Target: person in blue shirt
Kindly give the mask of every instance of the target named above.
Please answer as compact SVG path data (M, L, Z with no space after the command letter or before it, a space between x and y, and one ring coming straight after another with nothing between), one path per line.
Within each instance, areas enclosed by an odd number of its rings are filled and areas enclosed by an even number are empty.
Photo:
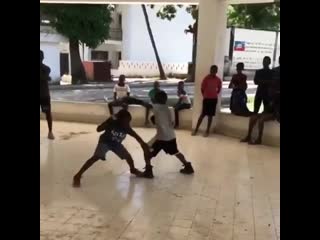
M130 123L132 118L130 113L127 110L123 109L116 114L108 119L96 128L98 132L103 132L100 137L98 144L94 153L92 157L88 160L84 164L79 171L73 178L73 187L80 187L81 183L81 178L85 171L86 171L95 163L100 160L106 160L105 156L107 152L111 151L115 153L120 159L126 160L130 168L130 172L138 177L142 174L139 170L135 168L134 162L131 155L121 142L126 138L127 134L131 136L136 139L141 146L144 152L144 156L150 154L149 147L135 131L131 128Z

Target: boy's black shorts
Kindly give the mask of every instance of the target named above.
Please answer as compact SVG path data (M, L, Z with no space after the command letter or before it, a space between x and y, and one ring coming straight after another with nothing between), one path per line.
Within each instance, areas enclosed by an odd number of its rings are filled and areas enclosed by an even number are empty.
M153 150L151 153L151 154L153 157L157 156L157 155L162 149L166 154L175 155L179 153L179 151L177 145L176 139L174 139L167 141L157 140L153 143L151 147Z
M203 99L202 111L202 115L211 117L215 116L216 112L216 108L218 100L216 99Z

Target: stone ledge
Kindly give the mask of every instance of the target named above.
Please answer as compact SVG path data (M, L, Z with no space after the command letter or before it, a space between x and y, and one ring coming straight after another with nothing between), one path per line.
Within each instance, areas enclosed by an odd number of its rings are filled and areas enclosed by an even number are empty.
M242 138L246 135L248 130L249 118L237 116L233 115L229 113L220 113L215 132L224 135L237 138ZM280 146L280 124L275 121L271 121L265 123L263 138L263 142L265 145L276 146Z
M56 101L52 101L52 111L54 120L59 121L77 122L86 123L99 124L110 116L106 103L99 103ZM236 116L229 113L224 113L222 112L218 114L218 119L215 132L222 135L238 138L243 138L246 134L248 126L248 118ZM265 125L263 141L266 145L275 146L280 146L280 124L274 121L275 122L267 122ZM132 105L129 106L129 110L132 115L132 126L137 127L144 127L145 112L145 108L140 106ZM180 112L180 121L181 129L191 130L192 126L192 109L188 110L184 110ZM44 114L40 114L40 118L44 118ZM173 109L171 108L172 117L173 115ZM152 116L152 110L149 115Z

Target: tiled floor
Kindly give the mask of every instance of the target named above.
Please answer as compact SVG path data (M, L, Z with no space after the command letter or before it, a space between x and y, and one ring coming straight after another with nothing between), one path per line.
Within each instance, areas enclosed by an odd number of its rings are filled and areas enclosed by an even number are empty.
M46 123L41 121L40 151L41 155L41 191L40 208L41 240L57 239L62 240L172 240L176 239L191 240L271 240L280 239L280 178L279 149L262 146L249 146L240 144L237 140L215 135L207 139L200 137L191 137L189 132L183 131L176 132L180 149L193 164L196 172L194 176L184 176L177 172L181 166L177 160L162 153L153 161L155 178L151 180L147 179L137 179L129 174L126 163L121 161L112 153L107 155L107 162L99 162L86 173L82 180L82 188L76 189L71 187L72 176L92 153L98 138L94 125L70 123L54 123L56 140L51 142L46 139ZM142 152L136 142L128 136L124 143L132 154L138 168L142 169L144 165ZM155 129L136 129L146 141L153 136Z

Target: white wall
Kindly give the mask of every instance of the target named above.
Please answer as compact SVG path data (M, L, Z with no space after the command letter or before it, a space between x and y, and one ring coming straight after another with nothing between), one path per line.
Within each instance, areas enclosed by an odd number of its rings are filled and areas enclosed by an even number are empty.
M44 53L44 63L50 67L51 71L50 75L53 81L60 79L60 49L61 51L60 43L66 43L69 41L68 40L59 34L44 33L40 33L40 48Z
M60 56L59 43L42 43L40 44L40 48L44 53L44 64L45 64L50 67L51 71L50 76L54 81L60 78Z
M192 34L185 35L184 31L189 25L193 25L194 21L191 16L183 8L178 10L176 18L169 21L157 18L156 14L158 7L151 9L147 7L150 23L162 62L167 63L178 62L185 63L191 61L192 53ZM121 5L122 13L122 21L123 39L122 58L123 60L151 62L156 60L154 54L148 33L142 10L141 5Z

